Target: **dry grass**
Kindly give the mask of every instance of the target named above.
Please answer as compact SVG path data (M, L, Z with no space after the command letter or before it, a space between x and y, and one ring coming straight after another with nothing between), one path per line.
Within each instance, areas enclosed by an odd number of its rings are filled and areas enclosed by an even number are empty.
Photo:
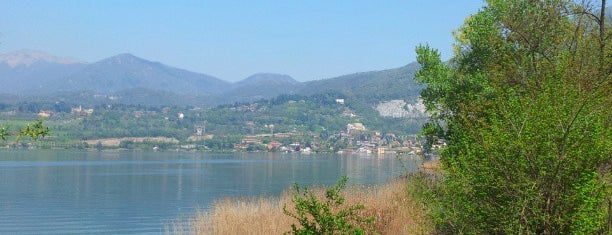
M210 212L202 212L189 219L190 226L180 228L181 222L177 222L166 232L176 234L282 234L290 229L291 224L299 222L283 213L283 205L286 204L288 209L292 209L291 195L292 191L286 191L278 198L228 198L216 202ZM381 234L427 234L433 231L432 223L427 218L422 204L408 195L410 184L408 179L398 179L387 183L373 186L349 186L342 192L346 199L345 205L363 204L366 208L359 213L365 216L374 216L376 220L373 225ZM317 193L322 198L323 190L318 188Z
M352 187L347 190L346 198L349 205L360 204L365 205L364 216L374 216L376 219L373 227L382 234L430 234L433 230L433 225L427 218L425 209L422 204L416 199L409 196L410 181L407 179L398 179L387 183L370 187Z
M421 170L424 171L436 172L440 171L440 162L438 161L425 161L421 166Z

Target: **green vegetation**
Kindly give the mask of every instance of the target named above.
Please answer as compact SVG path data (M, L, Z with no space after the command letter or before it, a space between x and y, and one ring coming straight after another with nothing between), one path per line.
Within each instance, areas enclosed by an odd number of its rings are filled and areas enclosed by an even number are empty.
M6 139L6 137L15 136L15 142L19 142L20 139L24 137L29 137L33 140L38 140L39 138L43 138L48 135L50 132L48 127L43 126L42 120L38 120L40 121L25 124L25 126L21 128L17 128L17 130L13 132L10 126L0 126L0 137L4 142Z
M292 197L292 202L295 203L295 214L286 209L286 204L283 208L283 212L287 215L299 221L300 227L294 224L291 225L291 230L288 234L364 234L368 231L365 227L373 222L373 217L364 218L356 212L365 208L360 204L347 206L343 208L345 201L344 197L340 194L341 190L345 187L348 177L344 176L336 185L326 190L325 196L326 200L323 202L318 199L313 192L304 187L300 187L297 183L294 187L295 193Z
M218 235L251 234L280 234L293 232L291 225L297 223L296 219L283 213L283 207L295 214L295 190L288 190L275 197L263 196L247 198L242 197L221 199L216 201L209 211L201 211L189 218L182 218L166 227L166 234L214 234ZM426 214L425 209L419 200L412 196L413 192L417 193L419 189L412 178L398 178L382 184L372 185L349 185L341 191L345 205L364 205L364 209L355 212L364 218L375 218L372 223L362 224L369 234L376 232L382 234L433 234L433 226ZM320 203L325 203L325 188L313 187L308 189L316 195ZM331 205L332 209L342 209ZM186 227L185 223L191 225Z
M420 66L416 63L412 63L399 68L379 71L366 72L346 75L335 78L306 82L303 87L297 94L306 95L313 95L332 92L341 93L348 99L357 101L368 106L374 105L381 101L400 99L405 99L408 103L417 100L419 92L425 87L412 80L406 78L412 78Z
M418 61L422 66L415 79L428 86L421 94L427 109L432 115L431 121L424 130L429 140L445 139L448 145L440 154L443 176L439 185L433 187L431 209L439 233L453 234L593 234L610 232L610 209L612 201L610 193L610 176L612 149L612 134L610 127L612 56L612 34L603 12L590 13L606 5L579 5L572 1L504 1L490 0L482 10L466 19L465 23L456 33L455 55L449 63L442 62L437 51L426 46L417 47Z
M301 147L307 147L321 151L337 151L348 147L356 148L356 141L372 140L373 134L365 133L350 138L341 134L349 123L363 123L371 132L376 131L382 135L389 134L401 138L400 143L419 130L425 119L392 118L380 117L373 107L339 93L331 92L308 96L298 95L281 95L271 99L247 103L239 103L208 108L168 106L164 107L120 104L88 106L63 102L46 102L0 103L0 118L4 123L13 122L25 122L46 114L45 122L53 131L53 136L32 144L46 148L93 148L97 149L112 148L143 149L173 149L182 148L212 151L225 151L237 148L246 151L270 151L268 144L278 141L283 147L299 142ZM175 139L179 142L136 141L126 138L166 137ZM243 144L243 139L257 139L256 143ZM343 104L335 101L340 98L347 101Z
M368 146L373 149L373 142L390 135L388 148L396 147L407 140L419 131L426 118L419 114L413 118L394 118L381 116L375 108L381 103L393 100L402 100L412 105L417 102L418 94L423 87L411 78L420 66L414 63L395 69L352 74L335 78L299 83L287 76L271 74L261 74L253 78L204 93L202 89L191 90L200 85L185 87L186 81L180 79L172 83L170 91L166 87L155 89L123 87L117 84L130 80L137 85L144 75L140 73L145 67L158 72L175 70L128 55L119 55L119 57L136 62L132 68L116 68L111 62L94 74L86 68L84 77L98 81L107 81L125 78L117 83L114 92L96 82L87 85L89 91L58 91L53 89L27 96L0 95L0 119L4 123L36 120L40 115L53 131L53 135L40 142L28 143L37 147L50 148L79 148L182 149L220 151L239 149L243 151L274 151L296 144L301 148L308 147L314 151L338 151L346 148L354 150L361 148L358 142L369 141ZM349 136L344 133L349 123L359 123L364 125L368 132ZM128 138L145 138L149 137L165 137L179 140L161 144L154 141L134 141ZM384 107L385 112L409 107ZM162 80L170 78L165 74L153 74ZM269 146L278 146L279 141L283 148L271 148ZM179 77L189 77L194 74L183 74ZM132 72L118 73L119 69ZM336 102L337 98L346 102ZM414 113L422 114L420 109Z

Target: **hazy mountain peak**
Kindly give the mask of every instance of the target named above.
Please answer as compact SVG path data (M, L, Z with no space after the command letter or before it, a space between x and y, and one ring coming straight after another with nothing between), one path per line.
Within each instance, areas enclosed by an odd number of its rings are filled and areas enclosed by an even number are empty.
M208 95L214 93L218 93L229 84L222 80L205 74L197 73L165 65L159 62L155 62L144 59L128 53L122 53L91 64L68 77L70 90L84 90L86 89L104 93L110 93L133 89L145 89L151 91L167 91L179 94Z
M31 50L27 49L23 49L6 54L0 54L0 63L6 63L11 67L15 67L21 65L29 66L37 62L44 62L62 64L82 64L85 63L77 59L66 57L59 57L51 55L41 51Z
M299 89L301 87L301 83L293 79L291 76L282 74L270 73L258 73L252 75L245 79L232 84L229 90L225 92L223 97L221 97L219 103L229 103L238 101L242 102L249 101L253 101L261 99L270 98L282 94L293 94L295 90Z
M138 60L147 60L130 53L122 53L112 57L115 58L121 59Z
M240 82L238 83L263 83L284 84L297 84L300 83L291 77L292 76L282 74L270 73L257 73L252 75Z
M151 61L146 60L129 53L123 53L105 59L99 62L101 62L113 64L126 64L145 63L151 63Z

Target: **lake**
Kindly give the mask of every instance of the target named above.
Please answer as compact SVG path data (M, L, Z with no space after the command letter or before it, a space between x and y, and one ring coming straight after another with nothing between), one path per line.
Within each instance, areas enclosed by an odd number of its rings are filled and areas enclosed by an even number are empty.
M304 185L332 185L343 175L349 175L349 184L368 184L384 182L409 170L415 170L417 158L404 157L402 163L394 157L385 157L350 155L343 156L314 154L308 155L288 154L248 153L220 154L180 152L98 152L25 150L21 151L0 150L0 234L159 234L164 232L164 226L177 218L194 214L197 209L207 210L215 200L227 197L271 195L277 195L297 182Z

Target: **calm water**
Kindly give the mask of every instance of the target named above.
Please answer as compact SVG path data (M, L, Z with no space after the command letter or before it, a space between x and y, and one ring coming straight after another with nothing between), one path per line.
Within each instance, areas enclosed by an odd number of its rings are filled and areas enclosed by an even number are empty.
M237 154L130 152L115 153L51 151L5 151L0 151L0 234L159 234L164 232L164 225L179 217L193 214L197 209L208 209L215 199L231 196L277 195L295 182L308 185L332 185L343 175L349 175L349 183L379 183L399 175L405 171L400 162L392 157L386 158L351 156L323 155ZM413 162L406 159L404 164L411 169L415 168Z

